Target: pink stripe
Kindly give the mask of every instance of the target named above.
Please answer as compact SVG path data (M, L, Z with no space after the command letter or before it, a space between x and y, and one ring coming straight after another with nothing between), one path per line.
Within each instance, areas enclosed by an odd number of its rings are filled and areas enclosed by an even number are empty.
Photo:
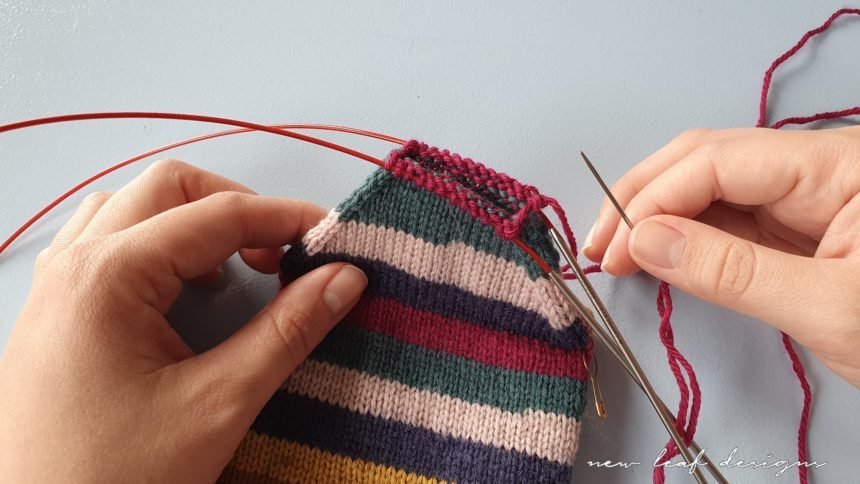
M393 299L376 296L362 301L343 322L364 328L408 343L459 356L495 367L575 379L583 381L589 377L583 365L582 352L563 350L542 342L505 332L484 328L464 321L446 318L431 312L419 310L402 304Z
M420 389L358 371L314 360L307 360L284 382L283 390L312 398L356 412L427 429L434 432L501 448L516 450L564 464L572 464L578 442L579 424L574 418L533 409L513 413L488 405L472 403L447 395Z

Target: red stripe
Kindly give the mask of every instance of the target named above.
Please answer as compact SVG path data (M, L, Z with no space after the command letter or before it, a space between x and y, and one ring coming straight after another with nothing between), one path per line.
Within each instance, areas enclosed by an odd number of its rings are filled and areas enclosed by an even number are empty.
M344 323L364 328L408 343L459 356L495 367L575 379L583 381L589 377L583 365L582 351L563 350L540 341L502 331L489 329L460 320L446 318L435 313L406 306L394 299L372 295L363 299L344 321Z

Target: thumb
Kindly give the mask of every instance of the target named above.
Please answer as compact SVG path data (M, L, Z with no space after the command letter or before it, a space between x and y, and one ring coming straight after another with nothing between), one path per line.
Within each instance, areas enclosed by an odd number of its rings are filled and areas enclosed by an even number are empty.
M359 299L368 282L365 274L354 266L344 263L331 263L305 274L282 289L266 307L231 337L216 347L192 359L197 373L191 377L210 382L217 381L229 394L240 395L244 406L255 415L286 379L322 340L340 319L344 317Z
M822 318L822 308L815 305L815 301L828 301L827 289L835 283L832 271L833 261L799 256L764 247L694 220L668 215L656 215L643 220L634 227L628 242L628 248L633 259L642 269L684 291L709 302L735 310L766 322L787 333L800 339L809 322Z

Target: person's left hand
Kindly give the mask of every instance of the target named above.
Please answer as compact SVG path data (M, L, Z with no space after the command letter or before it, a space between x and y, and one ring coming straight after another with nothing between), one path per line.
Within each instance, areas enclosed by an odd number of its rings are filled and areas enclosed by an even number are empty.
M185 280L216 278L220 267L237 250L248 265L265 273L276 273L283 245L296 241L323 217L324 210L307 202L260 196L240 184L178 162L158 162L116 195L98 194L88 197L52 243L37 259L31 293L9 340L0 365L0 474L11 482L214 482L225 466L258 413L277 388L359 298L367 281L361 270L343 263L328 264L303 276L280 291L266 308L225 342L196 356L167 323L164 315L177 298Z

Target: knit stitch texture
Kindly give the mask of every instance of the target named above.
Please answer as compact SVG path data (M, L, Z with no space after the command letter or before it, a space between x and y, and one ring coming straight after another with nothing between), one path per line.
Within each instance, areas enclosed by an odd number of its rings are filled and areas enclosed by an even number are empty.
M370 283L360 303L320 344L263 409L221 477L221 482L239 483L262 482L570 482L585 399L587 372L584 362L590 343L582 322L532 258L484 220L446 198L391 171L379 170L284 255L281 266L284 283L331 261L348 261L365 271ZM544 227L533 214L522 215L516 230L522 240L557 270L558 258ZM496 189L464 186L462 190L479 194L481 207L498 212L500 203L521 207L517 197ZM417 164L408 147L391 155ZM425 163L423 167L445 177L452 175Z

